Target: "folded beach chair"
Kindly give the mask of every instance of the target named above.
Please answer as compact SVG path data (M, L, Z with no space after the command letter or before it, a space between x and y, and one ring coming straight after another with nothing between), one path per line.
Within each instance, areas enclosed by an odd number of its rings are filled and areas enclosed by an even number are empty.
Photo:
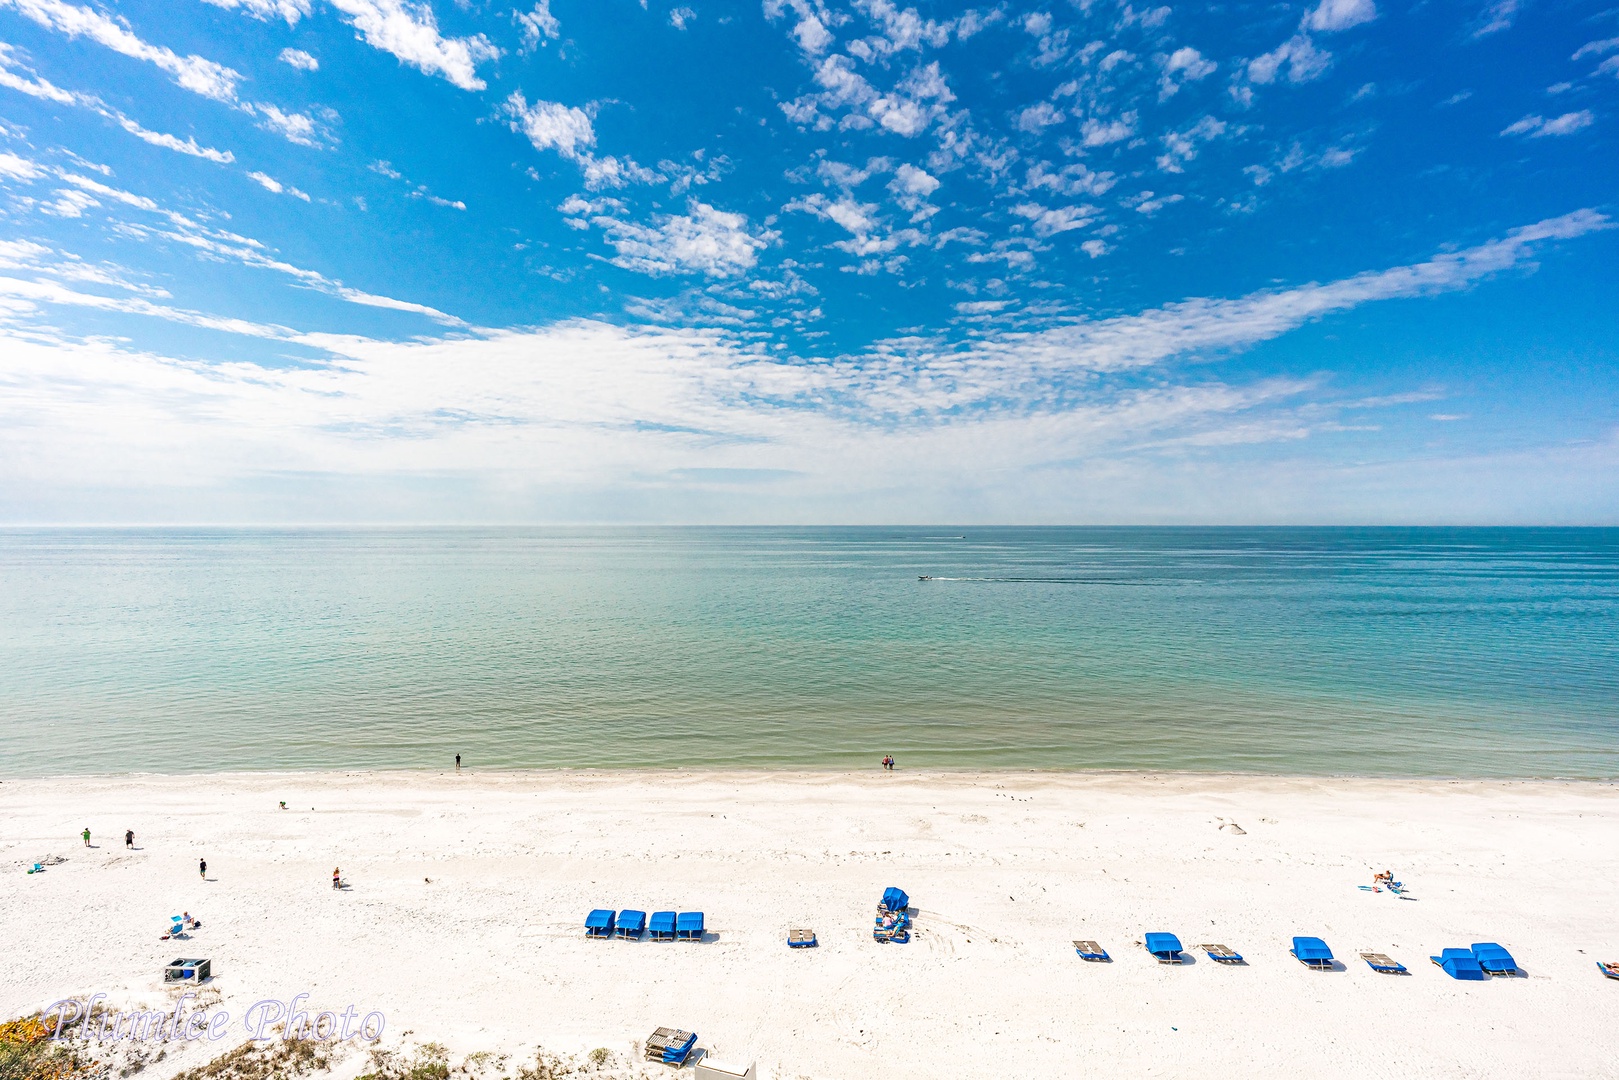
M704 932L704 914L700 912L683 912L678 915L676 923L676 938L680 940L701 940Z
M1373 970L1381 973L1398 974L1408 974L1408 970L1401 964L1384 954L1373 952L1360 952L1360 956Z
M624 910L618 913L615 932L618 938L629 940L639 940L643 933L646 923L646 916L644 912L636 910Z
M605 938L611 937L615 926L616 911L606 909L596 909L591 911L586 920L585 925L587 936Z
M1596 962L1599 969L1607 978L1619 980L1619 961L1612 962Z
M1197 947L1204 951L1210 959L1222 964L1245 965L1245 960L1241 955L1228 947L1220 944L1202 944Z
M1509 952L1497 943L1473 943L1471 949L1474 957L1485 972L1492 975L1500 974L1515 975L1518 971L1518 966Z
M1300 962L1315 970L1331 970L1334 956L1323 940L1316 937L1294 937L1291 952Z
M650 918L649 929L652 940L657 941L675 941L677 916L675 911L653 912Z
M1073 944L1077 953L1081 959L1091 962L1110 962L1110 956L1100 944L1094 941L1076 940Z
M659 1027L646 1042L644 1052L646 1060L678 1066L683 1065L695 1046L696 1037L694 1033L669 1028Z
M1430 956L1431 960L1454 979L1465 981L1485 981L1488 977L1470 949L1451 948L1442 950L1440 956Z
M818 942L814 930L807 928L796 928L788 930L787 943L789 948L805 948L817 946Z
M1183 948L1177 936L1171 933L1156 933L1145 933L1143 944L1147 951L1156 957L1159 963L1178 964L1185 962L1182 956Z

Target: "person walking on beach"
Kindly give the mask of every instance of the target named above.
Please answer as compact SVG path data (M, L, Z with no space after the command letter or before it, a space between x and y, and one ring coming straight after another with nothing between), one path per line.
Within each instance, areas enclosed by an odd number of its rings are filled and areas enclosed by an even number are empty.
M458 752L455 756L455 766L458 771L461 767L461 756Z
M202 879L206 881L207 865L205 858L204 859L199 860L199 872Z
M133 843L134 835L132 830L126 830L125 841L126 845L126 849L133 849Z
M85 847L90 847L91 833L87 826L81 834L83 841Z
M342 883L340 873L340 868L334 868L332 879L332 887L335 889L342 889Z

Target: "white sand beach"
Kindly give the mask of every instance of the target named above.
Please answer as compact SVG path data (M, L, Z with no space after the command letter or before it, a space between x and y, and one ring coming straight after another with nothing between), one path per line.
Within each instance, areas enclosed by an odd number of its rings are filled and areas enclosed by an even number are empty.
M660 1024L687 1028L720 1057L758 1061L761 1077L814 1079L1075 1076L1424 1077L1619 1076L1619 983L1602 979L1594 961L1619 958L1619 785L1600 783L1395 781L1047 774L674 774L507 773L466 770L458 774L268 774L5 781L0 787L0 909L9 946L0 954L0 1011L9 1016L98 990L126 1002L163 1001L160 966L174 956L210 957L224 1005L239 1016L253 1001L309 992L311 1007L384 1012L391 1041L408 1031L465 1052L629 1050ZM582 920L592 907L703 910L712 939L700 944L586 940ZM1455 983L1427 961L1430 953L1492 940L1512 950L1526 977ZM1132 943L1155 929L1236 948L1248 966L1161 966ZM878 945L870 934L875 903L889 884L910 892L917 932L909 945ZM1324 937L1344 966L1321 974L1287 955L1295 933ZM1362 948L1389 953L1412 970L1406 978L1376 975L1355 957ZM204 923L188 942L159 941L169 916L187 909ZM1358 889L1385 867L1408 885L1410 899ZM1110 965L1078 960L1070 941L1095 938L1113 954ZM787 950L785 932L800 924L818 931L818 949ZM48 854L67 859L32 876L23 867ZM334 866L351 888L331 889Z

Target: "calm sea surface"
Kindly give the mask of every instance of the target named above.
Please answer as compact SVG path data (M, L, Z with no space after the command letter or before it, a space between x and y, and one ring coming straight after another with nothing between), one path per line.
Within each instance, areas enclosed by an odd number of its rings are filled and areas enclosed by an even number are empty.
M479 767L871 767L888 752L905 768L1177 769L1274 773L1619 777L1619 530L1375 529L1048 529L925 528L356 530L0 530L0 775L446 766L457 752Z

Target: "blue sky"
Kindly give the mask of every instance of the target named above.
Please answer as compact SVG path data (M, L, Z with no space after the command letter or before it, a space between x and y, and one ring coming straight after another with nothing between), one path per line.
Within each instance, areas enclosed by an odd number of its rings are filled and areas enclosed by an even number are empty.
M1155 6L1069 1L981 6L782 0L760 2L224 0L83 4L69 0L0 0L0 520L15 522L665 521L676 522L1619 522L1619 6L1504 0Z

